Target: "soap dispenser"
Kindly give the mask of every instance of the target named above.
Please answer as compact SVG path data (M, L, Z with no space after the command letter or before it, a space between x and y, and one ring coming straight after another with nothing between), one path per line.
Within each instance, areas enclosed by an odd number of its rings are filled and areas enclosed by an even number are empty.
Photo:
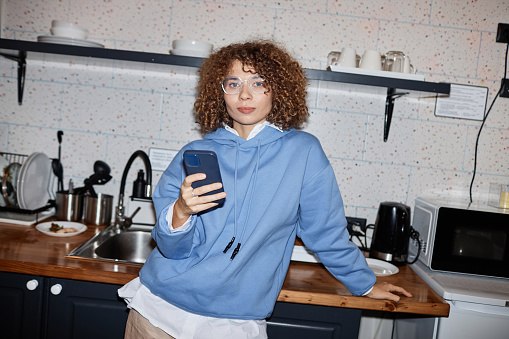
M133 190L132 197L135 198L145 198L146 188L147 183L146 182L144 178L144 171L140 169L138 173L137 178L134 182L133 185Z

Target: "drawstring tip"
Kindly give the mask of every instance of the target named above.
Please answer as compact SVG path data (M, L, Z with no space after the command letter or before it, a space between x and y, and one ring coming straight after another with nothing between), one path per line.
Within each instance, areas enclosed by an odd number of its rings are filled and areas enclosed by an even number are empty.
M235 235L228 244L223 251L223 253L225 253L230 249L233 244L235 240Z
M241 244L242 243L238 243L237 247L234 250L232 254L230 259L233 260L235 256L236 256L239 251Z

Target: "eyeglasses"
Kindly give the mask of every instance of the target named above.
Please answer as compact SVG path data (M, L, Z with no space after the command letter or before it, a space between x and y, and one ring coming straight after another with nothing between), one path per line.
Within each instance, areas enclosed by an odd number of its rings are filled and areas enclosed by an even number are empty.
M223 90L225 94L231 95L240 93L243 87L244 82L248 82L248 86L252 93L257 94L261 94L265 93L269 90L264 83L264 79L258 75L252 75L249 79L245 80L240 79L239 77L229 76L224 79L221 85Z

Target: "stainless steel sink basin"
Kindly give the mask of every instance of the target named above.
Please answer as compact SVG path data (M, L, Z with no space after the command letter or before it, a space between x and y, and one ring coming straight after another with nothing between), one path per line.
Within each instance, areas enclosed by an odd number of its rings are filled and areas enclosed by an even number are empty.
M130 263L141 264L145 262L149 255L156 245L151 236L150 231L151 228L141 227L133 227L125 231L117 231L114 226L109 226L71 252L67 257L76 258L101 260Z

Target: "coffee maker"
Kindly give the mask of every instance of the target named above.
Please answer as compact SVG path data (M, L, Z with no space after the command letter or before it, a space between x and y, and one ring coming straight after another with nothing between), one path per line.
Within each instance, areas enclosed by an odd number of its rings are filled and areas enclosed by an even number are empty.
M407 260L410 231L410 207L401 203L393 202L382 202L379 207L370 249L370 257L390 262L396 265L402 265L406 264Z

